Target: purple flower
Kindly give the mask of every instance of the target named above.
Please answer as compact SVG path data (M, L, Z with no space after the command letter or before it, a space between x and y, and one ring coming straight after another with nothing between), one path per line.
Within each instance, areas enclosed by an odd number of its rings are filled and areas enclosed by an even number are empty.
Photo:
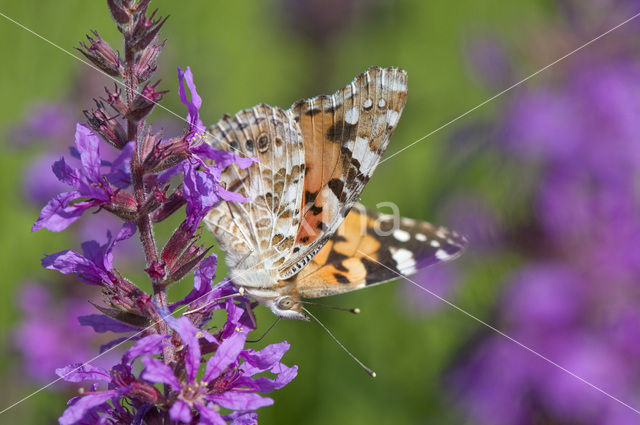
M58 271L64 274L68 274L73 273L86 283L96 285L112 285L116 283L117 279L113 267L113 249L120 241L128 239L135 233L136 228L134 223L129 222L124 224L122 228L114 239L109 231L107 235L108 240L104 245L100 245L97 241L90 241L82 244L83 251L83 255L73 250L68 250L45 256L42 260L43 267Z
M118 188L126 187L126 177L125 170L127 161L126 157L131 155L132 146L124 149L121 156L116 159L111 166L109 173L103 174L101 168L103 164L99 150L100 139L85 126L77 124L75 137L76 147L81 163L81 168L71 168L63 158L53 164L52 169L58 180L76 189L69 192L64 192L54 197L42 210L38 219L32 227L32 231L46 228L52 231L59 231L63 230L76 220L89 208L109 204L115 194L115 190L111 184Z
M178 173L183 172L183 195L186 201L187 226L194 231L204 217L212 207L222 200L237 202L243 202L249 200L240 194L228 191L220 185L220 179L223 169L234 164L243 170L258 160L254 158L241 157L231 152L214 149L200 139L206 130L199 117L199 111L202 101L196 90L192 73L189 67L184 71L178 67L179 87L179 92L182 103L186 105L189 112L187 118L189 126L184 137L188 144L188 158L173 168L168 170L159 177L160 182L168 181L170 177ZM186 97L185 82L191 94L191 101Z
M506 53L500 40L489 35L480 35L472 38L465 47L466 58L474 75L478 80L489 88L494 89L501 89L505 88L512 78L512 70Z
M66 291L65 299L55 299L45 285L38 283L27 283L22 285L19 295L19 307L22 313L22 320L15 328L13 332L13 343L22 355L23 366L27 376L37 382L46 383L51 381L54 377L54 371L60 365L84 360L94 356L94 350L101 341L92 331L78 323L79 317L92 313L92 308L85 298ZM114 357L108 354L96 360L101 364L111 364ZM59 343L64 340L64 344Z
M199 110L202 104L202 100L197 92L190 66L184 71L178 66L179 94L182 103L186 105L188 110L188 114L186 119L189 126L187 131L188 139L190 139L200 134L204 133L206 129L199 117ZM191 100L188 99L185 88L185 81L191 95Z
M433 296L432 293L448 300L456 288L456 284L459 280L459 273L458 268L451 263L438 263L420 271L412 280L417 283L423 288L426 288L430 293L418 287L412 282L406 282L402 285L403 291L401 302L404 306L409 307L411 312L426 315L434 314L446 305L443 301Z
M200 363L200 353L191 355L191 349L199 351L198 337L189 321L184 317L175 321L173 325L188 348L185 361L187 376L178 378L170 367L149 355L141 359L145 369L141 376L148 381L169 385L174 392L176 399L169 412L171 419L189 424L196 412L200 415L201 423L214 424L226 424L228 420L238 421L243 420L255 420L255 415L248 412L273 403L272 399L260 396L258 392L267 392L281 388L291 381L297 375L297 367L288 367L279 362L289 346L286 342L270 345L259 351L244 349L248 328L239 328L216 345L215 353L207 362L204 374L201 379L196 379L195 374ZM224 416L218 412L220 407L238 411L244 415ZM273 379L262 376L256 378L252 376L266 371L276 375Z
M29 145L41 140L54 140L58 141L67 140L73 133L73 124L75 115L71 107L64 104L42 104L32 107L25 121L18 126L10 130L9 139L11 143L20 146Z
M55 371L59 376L69 382L97 381L109 384L107 390L97 390L94 385L92 390L70 400L69 406L58 420L61 425L88 424L98 419L105 421L110 417L120 420L127 419L124 423L130 423L137 413L138 409L149 410L149 404L162 402L163 397L155 387L147 382L137 379L132 372L132 364L140 356L157 354L161 353L164 346L168 344L166 335L152 334L137 341L124 355L121 363L113 367L110 371L87 364L73 364ZM132 402L127 403L128 407L119 401L124 397L132 398Z

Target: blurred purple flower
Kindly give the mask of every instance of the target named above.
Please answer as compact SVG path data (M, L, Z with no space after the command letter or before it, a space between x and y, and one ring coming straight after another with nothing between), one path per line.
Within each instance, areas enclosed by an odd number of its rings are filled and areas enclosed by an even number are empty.
M500 40L489 35L478 35L470 39L465 47L466 58L469 64L469 68L474 72L474 77L487 87L494 90L506 88L512 79L512 74L510 62Z
M28 283L23 285L19 295L19 306L23 316L22 320L13 333L14 344L21 353L25 371L30 378L37 382L48 383L55 377L55 369L61 365L85 360L93 357L97 346L101 341L92 330L78 323L78 318L92 312L93 308L84 297L69 296L63 299L54 299L51 293L43 284L35 283ZM101 365L112 363L113 355L108 354L96 360ZM64 340L64 344L59 343Z
M31 108L24 122L9 130L8 138L13 145L20 146L25 146L33 144L38 141L47 140L66 141L73 135L75 116L74 109L68 105L60 104L41 104Z
M438 263L419 271L412 280L429 291L417 287L411 282L406 282L401 286L403 294L400 301L404 307L410 307L410 312L415 314L428 315L434 314L447 305L444 302L433 295L433 293L444 299L449 300L455 289L460 275L458 268L451 263Z
M531 194L532 216L518 228L535 229L536 244L513 247L528 257L521 269L509 280L497 310L497 316L508 335L632 406L637 404L640 370L637 357L640 352L640 315L636 314L637 283L640 278L640 199L637 189L637 179L640 174L640 67L624 49L608 56L594 55L575 61L551 83L521 91L511 101L503 117L500 145L522 167L537 167L541 182ZM632 424L638 422L637 415L564 371L543 361L500 335L490 335L479 342L466 361L452 373L452 384L468 412L479 424L510 425L530 423ZM530 238L531 233L524 233L521 238Z

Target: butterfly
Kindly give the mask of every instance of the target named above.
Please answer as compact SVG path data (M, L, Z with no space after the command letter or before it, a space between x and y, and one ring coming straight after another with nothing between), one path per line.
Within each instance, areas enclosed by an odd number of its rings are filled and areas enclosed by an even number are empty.
M420 268L457 257L465 247L466 239L452 231L425 222L404 218L400 219L370 211L357 203L362 191L378 164L397 125L407 98L407 76L405 71L397 68L372 67L332 95L324 95L296 102L287 110L262 104L239 112L234 116L226 115L216 124L210 127L206 141L215 148L235 152L242 156L255 157L259 160L246 169L230 166L222 172L220 182L227 189L241 194L250 200L243 203L222 201L204 219L224 252L232 281L248 295L268 307L276 315L282 318L308 320L300 300L349 292L415 273Z

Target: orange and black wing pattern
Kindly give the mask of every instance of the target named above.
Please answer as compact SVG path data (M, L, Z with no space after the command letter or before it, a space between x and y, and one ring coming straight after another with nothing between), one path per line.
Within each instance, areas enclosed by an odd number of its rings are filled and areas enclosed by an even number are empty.
M351 291L382 283L406 275L414 274L418 270L438 262L452 260L461 254L467 243L465 238L445 228L421 221L384 215L366 209L357 203L338 229L325 245L301 271L291 279L300 297L311 298L333 295Z

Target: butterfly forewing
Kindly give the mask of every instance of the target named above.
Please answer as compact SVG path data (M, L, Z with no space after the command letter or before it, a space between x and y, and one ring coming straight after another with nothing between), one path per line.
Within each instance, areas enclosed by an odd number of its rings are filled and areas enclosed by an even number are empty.
M304 141L306 169L301 209L301 223L292 252L293 256L285 261L280 273L285 278L295 275L317 253L340 225L358 198L373 172L386 148L406 102L407 88L406 73L401 69L373 67L359 76L349 85L330 96L321 96L295 103L289 111L299 126Z
M322 297L351 291L395 279L402 275L410 275L420 269L438 262L451 260L460 255L466 244L466 240L455 232L421 221L384 215L365 209L361 204L356 204L336 232L303 270L292 278L299 295L304 298Z

